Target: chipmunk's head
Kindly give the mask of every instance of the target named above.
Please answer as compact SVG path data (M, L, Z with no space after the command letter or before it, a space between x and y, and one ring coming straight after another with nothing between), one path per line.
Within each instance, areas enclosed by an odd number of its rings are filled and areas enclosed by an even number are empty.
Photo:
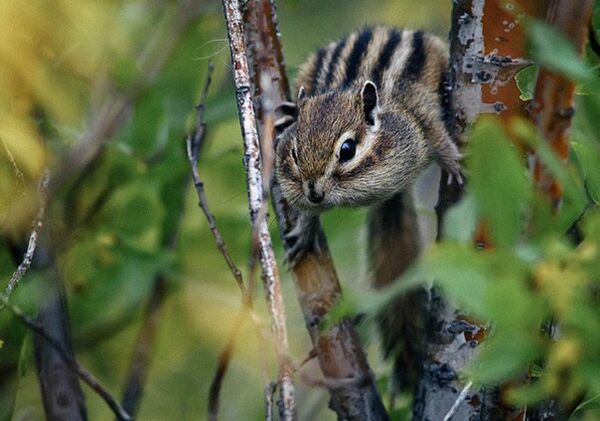
M377 88L373 82L368 81L354 89L330 92L307 98L301 88L298 97L297 121L287 128L280 138L276 150L276 175L285 197L293 206L310 211L319 212L333 207L363 205L386 199L405 187L410 182L406 168L410 167L411 153L399 157L399 151L411 149L406 147L416 135L415 127L396 113L383 113L379 103Z

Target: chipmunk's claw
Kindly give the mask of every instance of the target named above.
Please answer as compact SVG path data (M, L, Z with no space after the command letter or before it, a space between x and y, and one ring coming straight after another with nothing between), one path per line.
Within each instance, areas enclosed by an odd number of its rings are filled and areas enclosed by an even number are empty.
M301 216L297 218L292 229L283 235L283 239L285 244L286 254L285 260L288 265L293 268L302 258L306 252L310 251L321 252L321 244L319 234L318 217L311 217Z
M461 188L464 184L464 177L462 173L460 166L458 169L451 171L448 172L447 183L447 185L452 185L455 180L457 184Z

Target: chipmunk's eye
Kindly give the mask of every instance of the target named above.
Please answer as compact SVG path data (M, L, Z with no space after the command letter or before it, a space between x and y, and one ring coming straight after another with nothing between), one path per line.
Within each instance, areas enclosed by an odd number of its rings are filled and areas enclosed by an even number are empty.
M356 142L352 139L347 139L341 146L339 156L339 162L342 163L346 162L350 160L355 156L356 150Z

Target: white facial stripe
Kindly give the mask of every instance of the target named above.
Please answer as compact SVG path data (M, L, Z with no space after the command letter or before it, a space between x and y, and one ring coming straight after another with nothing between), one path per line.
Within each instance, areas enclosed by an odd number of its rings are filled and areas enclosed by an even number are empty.
M346 140L351 139L355 139L356 135L354 131L345 131L339 138L334 147L334 151L325 171L325 177L329 178L333 173L337 167L339 159L339 151L342 145Z
M372 146L376 139L376 135L380 126L380 119L377 117L380 110L379 105L374 110L375 124L367 129L366 135L357 146L356 155L344 165L344 171L350 171L359 165L372 149ZM342 136L336 145L337 149L338 152L342 143L350 137L346 137ZM333 168L337 165L337 156L335 160Z
M356 154L352 160L348 161L347 165L344 168L345 171L350 171L359 165L360 165L363 160L369 153L376 138L376 131L370 128L367 132L366 135L362 140L357 146L357 150Z

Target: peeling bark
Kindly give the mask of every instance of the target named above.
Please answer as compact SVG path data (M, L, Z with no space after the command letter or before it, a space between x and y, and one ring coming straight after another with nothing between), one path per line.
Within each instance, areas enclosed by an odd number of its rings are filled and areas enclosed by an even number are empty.
M525 115L525 105L520 99L514 76L517 72L532 63L525 58L526 42L523 31L519 25L523 13L538 16L545 11L547 0L527 2L482 0L455 0L453 6L450 54L450 71L449 82L454 121L454 135L458 142L462 142L467 128L482 113L498 114L505 123L514 116ZM454 419L487 420L522 419L525 410L505 407L499 390L471 389L458 406L453 405L459 400L463 385L460 380L460 373L478 355L480 342L483 338L484 328L469 321L447 303L434 288L430 303L429 337L427 343L428 351L414 407L415 419L438 419L453 407ZM441 182L436 210L438 218L438 236L441 235L444 215L448 208L460 200L462 193L460 188ZM490 244L487 228L482 222L474 242L482 248ZM446 175L442 173L442 180L446 180Z
M257 241L263 275L263 281L275 342L279 366L279 379L281 394L281 418L285 420L296 420L296 414L292 376L293 370L290 358L284 307L278 268L276 263L267 222L267 214L263 210L263 188L259 139L256 124L256 117L251 92L250 70L248 66L246 45L244 37L244 26L239 2L235 0L224 0L223 4L227 25L240 123L244 144L244 165L246 169L250 218Z
M560 160L564 163L568 161L569 145L569 131L574 113L575 93L575 83L569 80L563 76L545 68L541 68L535 87L532 111L532 118L540 135L548 142ZM589 24L594 6L594 0L550 0L547 16L547 22L561 32L572 42L579 55L583 54L585 44L587 40ZM578 405L579 401L564 402L559 395L544 402L528 411L527 420L567 420ZM536 188L548 197L555 212L560 208L563 190L561 186L542 165L538 157L534 155L530 162L535 178ZM576 221L569 232L577 231Z

